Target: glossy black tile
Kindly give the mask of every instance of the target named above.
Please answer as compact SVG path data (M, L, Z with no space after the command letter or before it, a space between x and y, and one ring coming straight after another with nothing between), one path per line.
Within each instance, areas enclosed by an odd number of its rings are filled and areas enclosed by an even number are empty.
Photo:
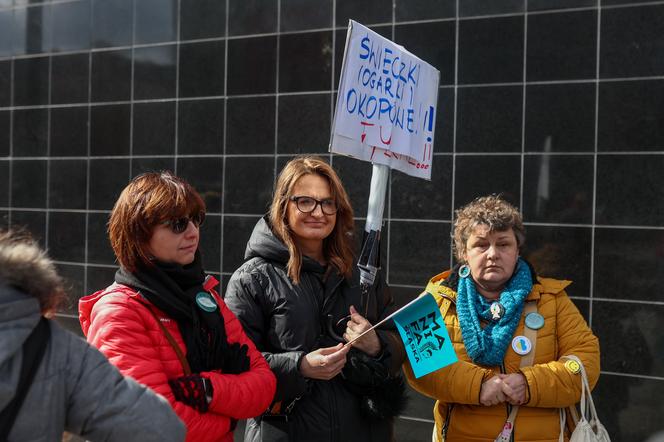
M595 268L602 270L594 275L594 296L599 298L622 299L645 301L664 302L664 295L659 288L664 278L664 231L654 229L623 229L601 228L595 230ZM624 269L629 269L628 278Z
M87 174L87 160L55 160L53 159L49 161L49 186L48 207L52 209L86 209Z
M25 8L21 7L14 9L14 35L13 42L15 55L34 54L49 52L52 48L52 28L51 5L44 4Z
M142 103L134 103L133 114L133 135L132 154L137 155L173 155L175 152L175 112L176 104L173 100L164 102Z
M92 0L92 41L95 48L119 46L126 46L132 44L133 10L134 0Z
M354 213L355 217L366 217L367 213L372 167L371 163L339 155L334 155L332 164L334 169L340 178L349 197ZM389 200L387 194L386 197L384 214L388 214ZM323 157L326 162L328 157Z
M47 160L13 160L12 164L11 193L11 201L12 207L31 208L46 208L46 184L47 164Z
M50 257L56 261L75 262L79 262L84 261L85 257L86 213L62 212L53 211L49 213L48 222L48 249Z
M205 222L200 229L200 236L199 249L202 256L203 266L206 271L218 273L221 269L221 236L222 224L220 215L210 215L206 217Z
M207 212L221 213L221 206L223 175L223 160L219 157L210 157L208 158L177 158L177 174L187 180L202 196L206 204Z
M193 39L223 37L226 31L226 2L215 0L185 0L180 2L180 37L182 40Z
M88 106L79 106L75 107L51 108L50 135L50 156L83 156L87 155L88 137Z
M280 23L281 31L293 31L311 29L330 28L332 25L332 0L321 0L317 1L303 0L281 0L280 7L280 15L281 13Z
M599 224L647 226L660 226L664 224L664 176L661 172L664 167L664 156L660 155L600 155L597 159L596 221Z
M526 77L528 81L538 81L584 79L595 78L596 72L597 44L597 10L528 15L527 57L526 62L527 73Z
M0 108L5 107L9 107L11 103L11 60L5 61L0 61Z
M51 104L76 103L83 103L88 101L89 65L90 56L87 54L74 54L70 55L53 56L51 60Z
M349 18L365 25L380 23L390 23L392 20L392 1L388 0L367 0L360 2L352 0L336 0L336 26L347 26Z
M593 305L593 313L592 326L600 341L602 348L601 360L602 370L621 373L661 377L664 373L662 366L663 357L657 346L662 343L660 325L664 317L664 308L660 305L647 304L619 303L595 301Z
M459 21L459 29L458 80L460 84L475 83L519 82L523 80L524 23L523 17L516 16Z
M78 317L78 300L84 293L84 283L85 267L81 265L61 264L56 264L57 271L63 279L65 290L67 294L67 298L58 310L58 312L73 315ZM75 319L77 325L79 320ZM79 326L79 334L80 332L80 324Z
M277 31L278 9L278 0L228 0L228 35L240 35L272 33Z
M272 97L250 97L248 98L231 98L227 100L226 145L226 154L273 154L275 147L275 119L276 99Z
M53 24L53 51L72 51L89 49L91 46L91 14L90 12L91 4L89 0L85 0L66 3L53 4L51 7Z
M662 23L664 19L664 4L624 8L603 9L601 17L600 78L651 76L659 76L664 75L664 58L660 55L664 44L664 34L662 30Z
M454 18L456 15L456 0L396 0L395 5L395 20L398 22L402 21L427 20L441 18Z
M664 100L664 80L655 80L653 81L637 81L600 83L599 90L598 139L598 151L639 151L662 150L664 146L664 133L661 129L664 125L664 115L661 104Z
M177 54L175 45L137 48L134 49L134 99L146 99L169 98L175 97L176 93L176 62Z
M224 91L224 57L225 45L224 41L213 41L209 42L188 43L180 45L179 66L179 97L213 96L223 95Z
M48 122L48 109L21 109L13 111L13 129L12 133L13 145L13 155L21 157L28 156L44 156L47 154Z
M89 201L88 208L91 210L111 210L122 190L128 184L130 172L129 163L129 159L91 159L89 167Z
M119 50L113 51L96 52L92 53L91 70L91 100L95 102L106 101L122 101L131 99L131 50Z
M550 226L540 226L526 225L526 241L522 253L525 258L531 263L539 276L568 280L572 280L572 284L566 288L568 295L575 297L582 297L586 298L590 296L590 283L591 255L592 245L590 228Z
M520 156L494 155L489 156L483 155L456 156L455 185L454 208L456 209L470 202L478 197L493 194L500 194L512 204L518 205L519 197L521 161Z
M332 46L332 32L325 31L312 33L298 34L287 34L280 37L279 50L280 54L279 73L279 92L295 92L325 90L330 90L333 51ZM298 53L297 57L290 55ZM306 63L301 62L306 59Z
M95 106L91 107L90 122L90 156L126 155L129 153L130 135L130 104L123 104L121 105L113 105Z
M459 3L459 16L461 17L498 14L523 12L525 9L526 0L496 0L487 2L483 0L464 0Z
M151 157L146 158L133 158L131 166L131 176L134 177L142 173L148 172L173 171L175 170L175 157L161 157L157 158Z
M527 0L527 10L530 11L555 10L571 8L591 6L597 6L597 0ZM603 0L601 4L606 4L607 2Z
M0 228L9 228L10 223L9 222L9 211L7 210L0 210Z
M557 223L588 224L592 222L593 184L593 155L527 155L524 160L524 168L523 203L522 212L526 222L548 222Z
M135 16L135 31L134 42L137 44L145 44L170 41L174 41L177 36L178 8L178 0L134 0Z
M201 101L182 101L178 103L179 108L178 113L178 154L221 154L223 151L223 142L224 100L203 100Z
M16 59L14 61L13 105L18 106L41 105L48 104L49 57L35 57L37 58Z
M423 418L432 418L433 401L431 402L427 414L419 415L417 420L409 420L402 418L397 418L395 421L395 440L404 441L417 441L428 440L431 436L433 425L432 423L420 421ZM416 398L416 400L420 400L421 395L413 391L409 393L409 398Z
M323 153L328 150L331 126L331 99L330 94L315 94L311 95L282 95L279 99L278 130L277 152L282 153Z
M223 261L223 267L222 271L233 273L244 261L244 252L248 241L255 225L260 217L246 216L224 216L223 229L224 234Z
M42 248L46 248L45 240L46 236L46 212L40 211L32 211L12 210L11 215L11 228L23 228L29 231L31 235L39 244Z
M394 218L411 219L451 220L451 212L452 164L452 156L433 156L431 181L415 178L395 170L391 170L391 184L390 188L391 206L390 216Z
M583 152L594 151L595 127L596 87L595 83L569 83L566 84L527 85L526 90L525 134L525 151L546 152Z
M274 159L270 157L226 157L225 180L224 213L241 214L253 214L260 215L267 212L271 199L273 186L275 181L274 168Z
M521 152L521 145L523 88L519 86L501 86L499 87L469 87L459 88L457 92L457 133L456 148L457 152Z
M6 10L0 10L0 57L12 56L14 52L14 46L13 41L15 32L14 27L14 23L13 10L10 9Z
M415 222L411 221L405 222L391 221L389 225L390 229L389 283L415 285L424 287L429 279L436 274L450 267L450 251L446 246L450 241L450 224L445 222ZM422 244L438 244L441 246L428 248L424 254Z
M433 66L440 71L440 85L453 84L454 80L455 48L455 24L452 20L443 22L412 24L395 26L394 35L394 41L398 44L402 45L410 52Z
M10 129L11 111L0 111L0 158L4 157L8 157L10 154Z
M228 40L228 82L227 91L229 95L245 94L274 93L276 86L276 71L277 36L263 37Z
M660 399L664 393L664 384L661 380L642 378L628 377L603 373L600 377L598 384L593 392L593 396L601 422L604 424L612 439L616 441L627 441L634 442L643 441L656 442L662 434L661 416L664 415L664 408ZM643 423L635 426L631 417L626 419L621 416L631 416ZM603 343L601 340L602 356L605 356ZM661 339L655 344L661 348ZM621 354L623 350L613 348ZM622 336L615 336L619 339L623 342Z
M111 267L91 266L86 267L87 282L86 289L86 294L90 294L97 290L101 290L112 284L114 281L114 277L117 270L116 266Z
M453 152L454 139L455 99L455 89L445 87L438 90L438 98L434 137L434 152Z
M115 256L110 244L108 237L107 227L110 215L109 213L88 213L88 263L93 264L106 264L111 265L115 264Z
M0 160L0 207L9 207L9 181L10 173L9 175L10 162L5 160ZM0 211L0 218L5 215L4 211ZM4 225L3 224L1 218L0 220L0 226Z

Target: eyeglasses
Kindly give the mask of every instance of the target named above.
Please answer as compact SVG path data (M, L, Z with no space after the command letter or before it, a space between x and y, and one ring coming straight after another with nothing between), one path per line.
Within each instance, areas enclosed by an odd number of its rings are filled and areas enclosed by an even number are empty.
M202 211L198 213L188 217L184 217L168 220L163 222L164 225L169 225L173 233L178 234L182 234L188 227L190 220L196 227L200 227L204 223L205 217L205 212Z
M336 201L332 199L317 200L317 199L307 196L292 196L288 199L291 201L294 201L298 210L303 213L308 214L314 212L317 206L320 205L322 212L326 215L332 215L336 213L338 209L337 206Z

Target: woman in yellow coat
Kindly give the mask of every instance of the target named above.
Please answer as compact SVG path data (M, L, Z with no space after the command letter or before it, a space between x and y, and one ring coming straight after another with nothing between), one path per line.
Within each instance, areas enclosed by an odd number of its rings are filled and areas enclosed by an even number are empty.
M426 290L436 298L459 361L416 380L409 365L404 366L410 384L418 391L437 400L434 409L434 441L494 441L501 433L515 441L558 441L561 430L558 410L579 402L581 392L581 377L578 366L564 357L573 354L581 360L592 388L597 381L600 371L599 342L564 289L572 282L539 277L519 253L525 239L522 217L517 209L498 196L481 197L457 211L454 232L455 253L459 265L432 278ZM512 424L506 423L511 411L518 405Z

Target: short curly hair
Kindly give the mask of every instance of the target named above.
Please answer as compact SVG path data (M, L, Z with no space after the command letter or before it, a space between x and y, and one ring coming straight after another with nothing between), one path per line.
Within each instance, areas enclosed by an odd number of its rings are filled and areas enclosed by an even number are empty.
M491 232L504 231L511 229L514 231L519 249L525 244L525 229L523 224L522 215L518 209L498 195L491 195L477 198L465 206L455 211L455 218L453 236L455 257L461 263L465 262L463 256L466 251L466 245L469 238L476 227L480 225L487 225Z

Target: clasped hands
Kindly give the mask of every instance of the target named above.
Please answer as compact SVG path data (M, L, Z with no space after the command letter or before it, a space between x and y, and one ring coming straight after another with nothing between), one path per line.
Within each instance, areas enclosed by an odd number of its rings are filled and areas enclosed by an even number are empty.
M480 392L480 405L491 406L504 402L508 402L512 405L520 405L526 402L526 398L527 382L525 376L521 373L513 373L509 374L496 374L482 384Z
M309 378L323 380L330 380L340 373L346 362L346 358L351 346L345 346L342 342L332 347L320 348L303 356L300 362L300 371L303 376ZM367 330L371 328L371 324L368 320L358 313L354 307L350 306L350 314L343 337L348 342L355 338ZM371 330L351 345L371 356L375 356L380 353L381 345L375 330Z

